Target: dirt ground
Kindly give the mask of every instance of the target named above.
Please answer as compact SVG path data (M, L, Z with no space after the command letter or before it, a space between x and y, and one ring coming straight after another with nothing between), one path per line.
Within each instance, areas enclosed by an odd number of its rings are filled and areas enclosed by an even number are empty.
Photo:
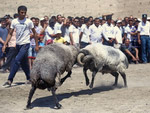
M36 90L32 100L33 109L29 110L25 110L27 100L29 91L31 86L24 84L25 80L24 72L18 72L14 80L13 87L9 88L2 87L3 83L7 80L8 73L0 73L0 113L150 113L150 64L131 64L126 72L127 76L128 88L123 88L123 81L121 76L119 76L119 83L117 88L113 88L112 85L114 81L114 77L109 74L102 75L101 73L98 73L95 79L94 87L92 90L87 86L85 85L85 81L81 67L77 68L73 68L73 73L71 78L67 79L65 83L57 90L57 96L59 100L63 107L60 110L54 109L54 103L53 98L51 93L46 90ZM89 77L91 80L91 72L88 72Z

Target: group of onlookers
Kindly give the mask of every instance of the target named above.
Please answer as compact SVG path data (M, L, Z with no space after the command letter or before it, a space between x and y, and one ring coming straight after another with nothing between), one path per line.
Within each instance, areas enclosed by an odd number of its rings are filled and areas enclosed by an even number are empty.
M18 13L14 15L14 19L11 18L9 14L0 19L0 71L4 72L9 71L8 81L3 85L7 85L11 86L16 73L21 66L22 70L25 72L26 78L28 83L30 79L30 70L32 67L33 62L40 48L47 45L54 43L62 43L67 45L71 45L75 46L79 48L83 48L90 44L100 43L105 45L114 47L114 48L122 50L126 55L128 57L129 63L149 63L150 61L150 18L145 14L142 15L142 20L132 16L123 18L125 19L118 18L115 22L112 18L112 14L94 18L92 16L88 17L74 17L68 16L66 19L64 16L60 15L50 17L46 16L42 18L33 17L29 19L26 15L27 11L27 6L18 6Z
M33 21L36 31L38 34L40 47L53 43L61 43L69 45L73 45L80 48L83 48L90 44L99 43L109 46L112 46L118 49L121 49L126 55L128 57L129 63L146 63L150 62L150 46L149 48L150 33L149 35L150 29L149 24L150 18L147 18L147 14L143 14L142 16L142 20L138 18L135 18L132 16L122 19L118 18L115 22L112 18L112 15L106 15L102 17L96 18L91 17L93 16L87 17L74 17L68 16L66 19L65 17L60 15L54 16L50 18L46 16L45 17L40 19L33 17L30 19ZM34 51L34 47L30 44L30 53ZM30 57L34 57L34 53L33 55L29 54L29 59ZM32 43L32 38L31 41Z

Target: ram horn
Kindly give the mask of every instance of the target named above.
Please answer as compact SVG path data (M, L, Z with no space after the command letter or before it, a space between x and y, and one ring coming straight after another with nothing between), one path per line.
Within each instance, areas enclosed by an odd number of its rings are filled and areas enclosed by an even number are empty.
M94 57L92 55L88 55L83 58L83 63L84 63L88 61Z
M77 60L79 64L83 66L85 64L82 62L82 58L83 59L85 55L83 53L79 53L77 57Z

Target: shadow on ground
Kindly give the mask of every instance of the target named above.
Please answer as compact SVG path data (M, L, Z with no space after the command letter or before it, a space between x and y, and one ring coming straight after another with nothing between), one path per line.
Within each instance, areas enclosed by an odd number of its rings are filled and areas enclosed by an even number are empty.
M60 103L61 100L69 98L73 96L77 96L76 97L80 95L90 95L102 92L113 90L117 88L120 89L118 88L123 88L123 86L119 85L117 87L109 86L98 86L92 89L87 89L74 92L69 93L57 94L57 97ZM32 104L33 108L36 107L47 107L54 108L55 106L54 100L53 96L48 96L46 97L38 98L33 101ZM51 95L51 92L50 93Z

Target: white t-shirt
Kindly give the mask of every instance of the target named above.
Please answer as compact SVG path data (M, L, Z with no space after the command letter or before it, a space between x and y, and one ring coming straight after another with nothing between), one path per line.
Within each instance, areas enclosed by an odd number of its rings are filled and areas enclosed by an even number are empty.
M109 38L115 38L115 36L114 25L110 24L110 26L106 23L102 26L103 28L103 35L104 37L108 42Z
M114 28L115 32L115 36L118 43L121 44L122 44L122 32L120 28L116 26Z
M138 26L138 30L140 33L140 35L150 35L150 24L147 20L146 23L146 25L144 22L140 22Z
M71 32L73 36L74 43L79 43L79 35L80 31L78 27L77 29L74 25L71 25L69 28L69 34Z
M90 31L86 24L83 24L81 27L81 32L83 33L81 41L84 42L89 43L90 41L90 36L89 38L90 34Z
M16 29L16 43L17 45L21 45L30 43L30 29L34 28L33 22L29 19L25 18L23 20L19 20L19 18L12 20L11 27L9 28Z
M94 23L93 26L92 24L89 28L90 34L90 41L93 43L97 43L102 42L102 27L100 24L97 28Z
M46 40L53 39L51 40L55 39L53 38L49 35L54 34L54 31L51 27L47 26L47 28L45 30L45 34L43 42L46 43L48 41Z
M56 22L54 26L54 33L56 34L58 30L61 30L61 28L63 24L64 23L59 24L61 23Z
M130 27L129 24L126 28L125 26L125 32L123 32L127 34L127 38L131 41L132 41L132 38L131 33L133 29L134 31L135 27L134 26Z
M65 27L64 39L69 43L70 43L69 31L69 27Z
M50 27L48 26L45 30L45 37L48 39L52 39L52 37L50 35L54 34L54 30Z

